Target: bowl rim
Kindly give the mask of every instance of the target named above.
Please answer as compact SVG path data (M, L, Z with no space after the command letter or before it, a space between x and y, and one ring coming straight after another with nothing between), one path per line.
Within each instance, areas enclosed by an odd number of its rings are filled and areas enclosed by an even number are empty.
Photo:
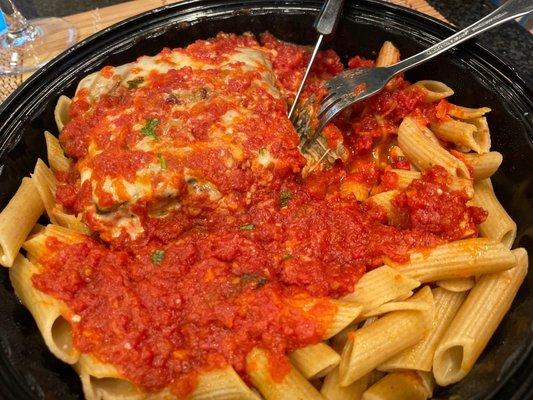
M139 25L144 27L148 24L162 25L167 29L177 22L172 22L181 10L188 14L195 11L202 12L219 7L227 9L234 9L238 6L246 8L254 8L268 3L270 7L265 7L265 11L284 7L296 12L318 12L322 2L317 0L277 0L268 2L264 0L229 1L219 0L182 0L182 1L153 9L131 17L110 26L86 38L59 55L37 71L13 92L0 106L0 173L3 166L2 161L4 156L10 152L12 145L18 142L13 126L22 123L25 111L29 116L35 112L35 104L40 98L45 97L54 92L52 82L59 84L66 79L60 75L66 72L79 74L83 60L100 48L130 40L127 35L133 31L138 32ZM479 43L475 39L461 45L461 49L467 51L469 55L480 61L482 65L504 83L506 89L514 92L513 100L522 108L528 110L529 114L523 121L533 128L533 89L527 79L498 56ZM437 39L442 39L458 31L456 27L426 14L396 4L375 0L346 1L355 11L377 13L382 12L399 20L407 20L416 25L418 30L426 34L431 33ZM495 398L508 382L518 374L521 378L512 399L518 399L533 388L533 373L527 373L522 366L531 361L533 352L533 343L530 344L515 365L507 370L505 375L493 385L489 393L491 398ZM22 385L19 379L12 380L6 377L17 378L18 374L16 370L5 371L4 354L0 350L0 384L0 395L4 389L23 390L30 400L34 398ZM533 131L530 130L528 140L533 147ZM19 396L22 392L12 392ZM31 96L37 92L40 96Z

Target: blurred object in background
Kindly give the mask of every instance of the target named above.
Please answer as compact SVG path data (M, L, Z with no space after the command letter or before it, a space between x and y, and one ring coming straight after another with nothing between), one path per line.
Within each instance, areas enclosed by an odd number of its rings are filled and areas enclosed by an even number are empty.
M530 15L526 15L517 19L516 21L527 30L531 33L533 34L533 18L530 13ZM495 6L499 6L507 1L508 0L491 0L491 1Z
M60 18L42 18L28 21L19 11L12 0L0 0L0 75L15 75L35 70L66 49L74 44L76 40L76 30L72 25Z

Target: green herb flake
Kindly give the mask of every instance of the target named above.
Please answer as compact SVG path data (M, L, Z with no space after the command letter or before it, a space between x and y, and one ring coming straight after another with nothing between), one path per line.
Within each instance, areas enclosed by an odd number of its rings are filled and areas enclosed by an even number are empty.
M144 78L140 76L130 80L129 80L126 82L128 86L128 89L132 90L133 89L137 89L140 84L144 82Z
M265 147L261 147L258 151L260 156L264 157L266 154L266 149Z
M292 192L284 190L284 191L281 192L279 198L279 203L282 208L285 207L287 207L289 202L292 198Z
M250 223L251 224L245 224L240 226L241 231L242 230L251 231L255 229L255 225Z
M282 256L282 260L285 261L286 261L292 258L292 254L291 253L287 251L288 252L285 252Z
M264 286L268 282L267 278L258 274L254 273L243 273L240 277L241 282L247 284L251 284L260 287Z
M160 168L163 170L166 170L167 168L167 164L166 160L162 154L160 153L158 153L157 156L158 159L160 164Z
M154 264L160 264L163 260L165 256L165 252L162 250L156 250L151 254L150 259Z
M142 128L141 129L142 134L148 137L152 138L157 139L157 134L156 136L155 130L159 123L159 119L155 118L149 118L146 123L144 127Z

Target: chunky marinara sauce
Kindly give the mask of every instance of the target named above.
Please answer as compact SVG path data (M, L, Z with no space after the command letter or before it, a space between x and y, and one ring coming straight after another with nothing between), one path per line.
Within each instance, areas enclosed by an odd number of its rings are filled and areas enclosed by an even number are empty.
M328 143L332 147L343 141L348 153L347 161L301 176L305 161L298 149L299 137L286 117L287 105L296 89L308 59L308 49L279 41L267 33L260 38L220 34L213 40L196 42L185 49L163 50L157 62L168 63L173 52L210 66L243 46L261 50L271 66L280 96L257 83L264 78L261 69L233 75L213 68L195 69L186 66L153 71L125 86L117 87L92 102L89 89L79 90L70 109L71 120L60 135L62 145L75 162L70 173L60 174L56 198L68 210L81 215L96 234L79 243L67 244L49 237L41 274L33 277L35 287L64 301L73 314L65 316L71 323L75 348L117 367L126 378L149 392L169 386L179 395L192 391L198 372L230 365L246 379L245 356L255 345L269 350L273 361L284 364L284 355L296 349L320 341L335 313L335 305L329 300L349 293L363 273L388 261L406 262L412 250L431 247L472 234L485 212L467 205L468 198L464 192L449 190L446 170L435 166L393 199L399 217L393 226L382 209L371 202L360 202L342 186L355 181L374 193L397 188L397 177L389 168L410 169L409 161L394 153L396 130L405 115L413 115L423 122L446 117L446 101L424 104L422 93L399 76L382 93L348 110L324 131ZM320 53L304 96L321 95L320 82L344 70L337 53L327 51ZM144 178L150 190L129 198L126 183L123 194L106 192L107 181L131 182L148 166L157 172ZM137 224L133 232L125 228L110 235L104 222L128 221L133 215ZM242 116L230 127L220 125L223 116L237 108ZM371 61L356 56L347 63L351 67L373 65ZM100 74L113 80L115 70L107 66ZM91 179L82 179L80 171L91 167ZM154 195L163 183L169 196ZM267 151L270 162L257 162Z

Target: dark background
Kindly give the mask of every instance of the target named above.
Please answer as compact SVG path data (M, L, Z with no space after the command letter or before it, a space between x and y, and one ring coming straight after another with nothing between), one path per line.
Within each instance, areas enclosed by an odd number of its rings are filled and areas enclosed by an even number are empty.
M506 24L481 35L479 41L486 47L494 52L528 81L530 87L533 87L533 64L532 60L533 50L533 35L517 24L508 22ZM14 0L24 15L28 18L48 16L62 16L90 10L96 8L124 2L126 0ZM488 0L426 0L453 24L459 27L464 27L485 15L495 8L492 2Z

